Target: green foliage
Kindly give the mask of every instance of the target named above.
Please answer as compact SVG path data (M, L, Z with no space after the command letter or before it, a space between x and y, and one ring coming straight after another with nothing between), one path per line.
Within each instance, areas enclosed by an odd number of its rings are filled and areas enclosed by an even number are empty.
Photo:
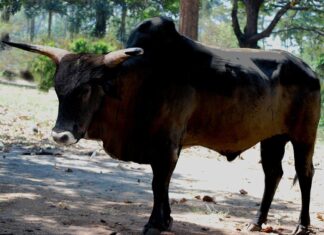
M43 56L37 56L32 62L32 71L36 79L36 81L40 90L47 91L54 85L54 81L53 79L55 72L56 67L55 66L52 60L47 57Z
M90 46L89 42L85 39L83 39L81 38L76 40L70 44L70 50L76 53L85 53L90 51Z
M203 24L205 24L204 28L200 33L199 40L206 44L218 47L225 48L234 48L238 47L237 41L235 36L232 30L231 25L230 23L221 23L215 24L209 21L208 23L208 21Z
M20 10L21 5L21 1L19 0L1 0L0 3L0 10L5 9L3 8L9 7L10 9L10 13L13 14Z
M238 47L237 41L232 29L230 16L230 9L222 5L217 5L219 6L211 8L209 4L217 4L212 0L202 2L200 13L199 26L199 41L200 41L206 44L223 48L231 48Z
M107 43L102 40L98 41L91 41L87 39L83 38L79 38L72 42L69 47L69 50L76 53L86 53L101 54L105 54L109 52L110 51L118 49L116 48L118 47L112 44L113 43L109 44Z
M320 78L324 79L324 53L320 54L317 60L315 65L315 69L317 73L320 77ZM324 90L323 93L324 95Z
M97 54L105 54L109 52L109 49L107 44L101 41L97 42L93 44L91 50L92 48L91 52Z

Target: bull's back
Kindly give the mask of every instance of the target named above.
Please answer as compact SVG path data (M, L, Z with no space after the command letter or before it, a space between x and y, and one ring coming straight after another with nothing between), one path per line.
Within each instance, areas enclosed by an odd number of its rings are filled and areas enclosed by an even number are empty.
M230 79L232 82L219 82L217 89L209 85L207 90L200 86L196 88L197 97L197 107L189 122L184 145L202 145L222 153L230 153L241 152L260 141L276 135L285 135L293 137L307 132L316 132L320 109L320 91L319 80L308 66L300 60L293 56L284 52L275 52L269 53L265 52L243 51L243 57L251 59L247 63L252 63L252 68L242 64L230 67L228 71L218 74L227 75L220 78L212 77L198 78L207 81L211 79ZM239 58L241 52L235 52Z

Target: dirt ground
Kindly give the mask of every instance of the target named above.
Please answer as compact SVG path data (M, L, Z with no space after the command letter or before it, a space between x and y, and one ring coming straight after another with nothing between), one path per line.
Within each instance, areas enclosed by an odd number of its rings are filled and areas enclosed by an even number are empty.
M73 147L67 148L55 145L48 135L56 117L57 101L54 93L41 93L35 90L0 85L0 234L113 234L140 234L143 226L147 221L152 208L151 171L150 166L114 160L103 152L100 142L82 141ZM221 235L246 234L245 228L257 211L263 191L263 174L259 160L259 147L255 146L231 163L217 153L201 147L195 147L183 150L171 182L170 196L174 221L173 234L217 234ZM285 173L277 191L269 216L268 224L264 227L271 233L288 234L293 231L298 220L300 205L300 192L298 186L292 187L292 182L295 172L291 145L287 145L283 166ZM322 193L324 189L324 146L322 141L318 141L315 152L314 163L316 171L312 190L311 213L311 220L318 234L324 234L324 202ZM201 199L205 196L211 197L214 202L206 202Z

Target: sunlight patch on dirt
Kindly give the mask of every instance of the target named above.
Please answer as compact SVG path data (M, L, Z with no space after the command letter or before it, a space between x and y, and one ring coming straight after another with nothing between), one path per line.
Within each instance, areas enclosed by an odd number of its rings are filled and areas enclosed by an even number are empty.
M30 216L22 216L21 219L25 220L27 222L36 222L50 224L54 225L58 223L54 220L55 219L45 217L41 217L33 215L28 215Z
M35 199L40 198L40 195L35 194L31 193L1 193L0 196L0 202L6 202L13 201L19 199L24 199L37 200Z

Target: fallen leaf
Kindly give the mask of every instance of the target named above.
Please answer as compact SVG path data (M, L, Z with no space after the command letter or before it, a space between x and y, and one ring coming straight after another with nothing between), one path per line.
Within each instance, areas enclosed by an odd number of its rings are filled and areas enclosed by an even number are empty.
M287 234L292 234L293 232L294 231L282 228L277 228L279 229L276 229L272 232L280 235Z
M239 194L246 195L249 193L243 189L242 188L239 192L241 193Z
M172 205L180 203L175 199L171 199L170 205L171 204Z
M71 225L72 223L72 221L62 221L62 224L65 225Z
M67 204L64 202L59 202L58 205L58 207L62 209L67 210L69 209Z
M205 202L207 202L212 203L210 202L215 203L216 203L213 197L211 197L207 195L205 195L202 200Z
M22 115L18 117L20 120L30 120L31 118L31 117L24 115Z
M183 199L180 199L179 203L186 203L187 201L187 199L185 198L181 198Z
M271 233L274 232L273 228L271 226L269 226L263 229L261 229L261 232L267 233Z
M324 216L322 214L318 213L317 214L317 219L318 219L323 222L324 222Z
M195 196L196 199L201 200L201 196L199 195Z
M101 224L102 223L106 223L106 221L102 219L100 219Z

